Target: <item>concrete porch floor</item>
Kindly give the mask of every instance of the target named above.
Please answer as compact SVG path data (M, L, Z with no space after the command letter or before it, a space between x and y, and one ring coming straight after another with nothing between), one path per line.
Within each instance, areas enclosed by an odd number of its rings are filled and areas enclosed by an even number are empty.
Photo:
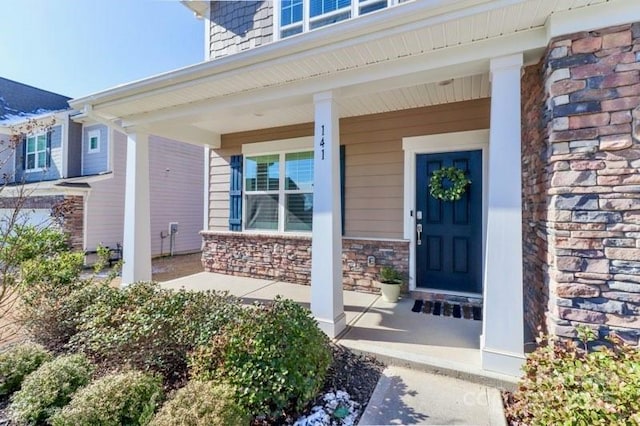
M335 340L354 351L372 354L387 364L407 367L429 372L434 372L494 387L512 387L516 378L486 371L481 368L480 348L481 321L436 316L412 312L413 299L405 298L396 303L385 302L379 295L348 291L344 291L344 306L347 324L347 329ZM272 300L278 295L295 301L308 308L311 294L310 286L275 281L202 272L161 283L162 287L174 289L226 291L242 299L247 304Z

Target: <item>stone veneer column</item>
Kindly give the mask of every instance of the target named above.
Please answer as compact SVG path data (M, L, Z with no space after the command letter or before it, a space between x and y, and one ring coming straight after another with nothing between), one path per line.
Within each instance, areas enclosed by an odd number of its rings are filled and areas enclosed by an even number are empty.
M318 322L321 329L331 337L335 337L346 328L346 322L343 300L342 277L342 246L341 227L339 155L339 120L336 103L331 92L325 92L314 95L315 111L313 219L312 244L311 309Z
M640 97L640 23L617 27L563 36L552 41L545 60L545 82L550 184L548 189L549 205L547 220L549 280L549 330L558 336L575 337L575 327L582 324L597 330L602 338L613 331L631 344L637 345L640 331L640 144L632 129L638 126Z
M491 92L491 104L487 228L485 259L483 332L481 340L482 364L484 369L516 376L520 374L520 368L524 359L523 323L522 238L521 141L521 106L520 83L523 60L522 54L492 59L490 66L492 87Z
M125 191L124 230L123 243L123 252L122 285L127 285L139 281L151 281L150 214L149 156L149 139L147 134L139 133L127 134L126 186Z

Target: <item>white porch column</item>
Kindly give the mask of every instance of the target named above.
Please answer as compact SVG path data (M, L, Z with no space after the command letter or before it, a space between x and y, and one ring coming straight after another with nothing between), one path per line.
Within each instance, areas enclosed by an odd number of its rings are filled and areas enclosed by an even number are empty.
M127 135L126 185L125 194L123 253L124 263L122 273L122 284L126 285L138 281L146 281L151 280L150 215L149 164L149 143L147 134L136 132Z
M325 92L314 95L315 113L313 222L312 242L311 309L322 330L331 337L335 337L346 328L346 322L343 303L341 217L339 173L339 116L332 92Z
M483 333L481 341L482 363L484 369L511 375L519 376L524 357L523 348L523 292L521 172L521 69L523 62L522 53L490 60L491 80L491 101L487 229L485 260Z

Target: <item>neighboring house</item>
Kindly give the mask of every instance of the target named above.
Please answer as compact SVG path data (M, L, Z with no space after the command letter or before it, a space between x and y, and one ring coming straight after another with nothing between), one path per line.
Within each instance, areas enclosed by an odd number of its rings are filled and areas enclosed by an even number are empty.
M205 20L206 62L71 101L72 106L108 123L127 122L135 159L145 165L148 151L141 131L208 146L206 182L208 224L203 233L205 270L311 284L311 308L322 329L334 337L345 328L342 288L372 291L380 266L393 265L407 274L412 297L483 304L481 355L483 369L517 375L523 360L525 330L541 326L560 336L575 336L575 326L585 323L604 336L614 331L636 346L640 335L640 121L640 2L624 0L513 0L381 1L280 0L272 1L183 1ZM442 201L430 196L430 177L447 166L462 170L471 181L459 201ZM148 277L147 259L132 257L124 282ZM143 225L148 206L131 198L132 229ZM126 176L142 195L150 191L143 170ZM144 231L124 237L132 244L147 237Z
M102 124L91 121L69 107L68 98L0 77L0 139L8 143L16 133L24 133L13 149L5 149L0 154L0 178L4 188L0 194L0 213L7 213L15 207L16 195L22 190L28 196L23 207L32 223L44 223L52 214L62 216L64 230L69 233L73 248L93 253L100 244L114 248L123 241L126 158L126 137ZM152 256L167 254L172 248L174 253L195 252L201 248L202 206L203 198L202 191L194 192L193 187L201 188L203 176L203 148L153 136L151 140L153 147L151 154L152 191L150 201L152 206L150 243ZM169 237L170 223L176 223L178 232Z

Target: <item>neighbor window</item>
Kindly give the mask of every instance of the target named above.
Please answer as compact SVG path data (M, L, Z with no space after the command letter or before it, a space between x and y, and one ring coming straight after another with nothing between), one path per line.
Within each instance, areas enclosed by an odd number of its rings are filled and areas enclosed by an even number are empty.
M88 131L88 153L95 153L100 151L100 133L98 130Z
M279 38L285 38L295 34L308 31L354 17L366 14L392 5L401 2L401 0L279 0L279 28L276 29L276 33Z
M43 169L46 167L47 145L47 136L44 134L33 135L26 138L25 156L25 171L38 171Z
M279 231L311 231L312 227L313 207L313 151L305 151L253 156L247 156L245 160L245 222L245 229Z

